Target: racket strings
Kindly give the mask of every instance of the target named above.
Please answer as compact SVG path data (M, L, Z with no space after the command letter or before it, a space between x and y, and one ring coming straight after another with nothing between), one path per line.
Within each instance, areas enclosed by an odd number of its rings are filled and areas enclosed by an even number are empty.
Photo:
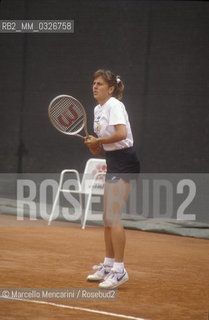
M71 132L71 133L79 131L83 128L84 124L84 114L82 108L78 102L68 97L63 97L61 98L56 100L51 106L50 112L51 118L54 122L55 125L61 130L65 132ZM73 113L70 109L71 105L73 108ZM68 126L68 122L70 122L69 124Z

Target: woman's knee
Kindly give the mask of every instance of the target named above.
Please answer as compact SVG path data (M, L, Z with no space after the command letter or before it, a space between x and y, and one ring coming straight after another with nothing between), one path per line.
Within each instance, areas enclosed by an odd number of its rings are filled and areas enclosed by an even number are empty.
M121 219L120 215L109 215L105 213L103 213L103 218L104 226L107 227L113 227L121 225Z

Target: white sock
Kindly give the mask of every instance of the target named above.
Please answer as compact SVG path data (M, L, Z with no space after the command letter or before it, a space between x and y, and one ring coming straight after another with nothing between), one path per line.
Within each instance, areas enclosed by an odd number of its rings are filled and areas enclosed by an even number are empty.
M108 266L112 267L114 263L114 258L105 257L104 260L104 265L108 265Z
M113 269L117 272L118 272L122 273L124 270L124 263L122 262L114 262Z

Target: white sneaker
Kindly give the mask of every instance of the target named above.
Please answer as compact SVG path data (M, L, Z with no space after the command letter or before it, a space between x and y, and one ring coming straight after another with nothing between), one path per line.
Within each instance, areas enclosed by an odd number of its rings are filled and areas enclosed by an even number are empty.
M113 269L111 269L111 271L108 276L104 279L104 281L99 284L99 286L100 288L109 289L115 288L119 286L129 280L129 277L127 271L124 269L123 273L117 272Z
M112 267L107 265L105 265L102 263L99 264L101 265L97 265L93 266L94 271L95 270L98 269L96 272L87 276L87 280L90 281L96 281L105 280L106 278L110 273Z

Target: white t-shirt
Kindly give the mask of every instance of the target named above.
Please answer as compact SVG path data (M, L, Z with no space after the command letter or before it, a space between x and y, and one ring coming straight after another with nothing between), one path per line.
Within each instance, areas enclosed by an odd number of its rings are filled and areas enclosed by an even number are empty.
M110 151L122 149L127 148L133 146L133 138L131 129L127 112L123 103L117 99L112 97L103 105L97 105L94 110L94 131L99 138L106 137L112 135L115 131L114 125L122 124L126 125L127 135L126 139L114 143L108 144L104 144L103 147L105 151Z

